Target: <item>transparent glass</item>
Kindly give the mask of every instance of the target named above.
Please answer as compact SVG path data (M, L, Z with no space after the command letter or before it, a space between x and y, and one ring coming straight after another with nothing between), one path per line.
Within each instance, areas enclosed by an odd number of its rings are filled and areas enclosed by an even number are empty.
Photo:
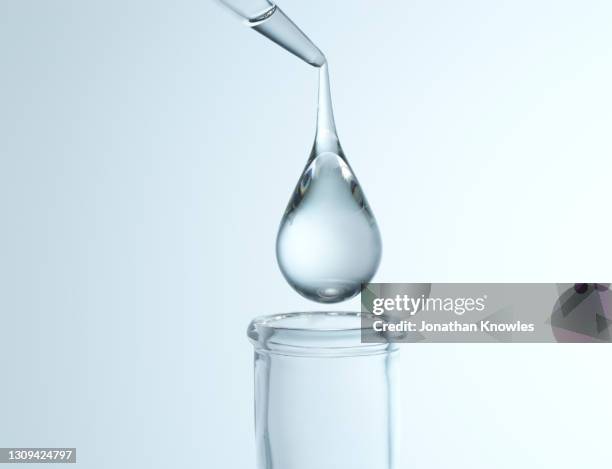
M247 25L291 53L313 66L320 67L325 63L325 56L316 46L286 14L275 4L267 0L218 0L245 21Z
M255 423L258 469L393 469L395 465L395 420L397 388L396 367L398 356L397 344L388 343L362 343L361 313L343 312L307 312L285 314L256 318L249 324L248 335L255 349ZM363 331L370 334L371 328Z

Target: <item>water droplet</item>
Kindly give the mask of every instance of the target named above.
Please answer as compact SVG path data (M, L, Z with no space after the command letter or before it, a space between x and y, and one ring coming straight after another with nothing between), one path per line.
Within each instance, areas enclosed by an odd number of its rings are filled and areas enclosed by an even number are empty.
M333 303L348 299L359 293L362 284L370 281L374 275L380 262L382 246L378 227L359 184L342 151L336 133L332 112L327 65L320 68L319 99L317 126L317 135L311 156L301 176L281 222L276 245L278 263L284 276L293 288L307 298L324 303Z

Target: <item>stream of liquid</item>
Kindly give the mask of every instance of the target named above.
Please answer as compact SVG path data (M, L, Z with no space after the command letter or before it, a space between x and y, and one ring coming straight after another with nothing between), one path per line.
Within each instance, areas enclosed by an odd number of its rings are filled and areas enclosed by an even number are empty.
M332 106L328 64L323 54L291 21L279 8L275 7L259 21L254 23L252 27L289 51L318 68L319 80L316 134L312 150L283 216L278 233L276 247L277 260L284 277L295 290L306 298L323 303L333 303L349 299L360 292L362 284L370 281L374 275L380 262L382 247L379 229L359 183L350 166L342 149L337 135Z
M286 279L294 289L307 298L320 302L333 303L351 298L360 292L362 283L370 282L377 269L381 258L382 245L379 231L374 217L361 188L342 150L336 131L331 102L328 65L326 63L319 68L319 94L316 136L311 154L287 207L279 229L276 248L278 263Z

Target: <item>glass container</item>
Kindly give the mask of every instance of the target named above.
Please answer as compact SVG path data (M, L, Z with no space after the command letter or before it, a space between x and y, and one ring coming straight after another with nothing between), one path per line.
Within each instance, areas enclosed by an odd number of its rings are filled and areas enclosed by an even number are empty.
M396 439L395 421L397 388L396 369L398 354L397 345L392 343L362 343L362 336L374 333L370 326L362 326L362 319L370 313L335 312L306 312L275 315L256 318L249 325L248 336L255 348L255 423L258 469L393 469L396 457Z

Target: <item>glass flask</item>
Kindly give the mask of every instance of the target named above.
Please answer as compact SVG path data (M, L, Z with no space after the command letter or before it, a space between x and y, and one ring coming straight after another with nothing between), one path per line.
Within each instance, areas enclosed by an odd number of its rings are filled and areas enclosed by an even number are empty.
M397 387L396 370L398 355L397 345L392 343L362 343L362 334L374 333L371 328L362 330L362 314L371 316L367 313L334 312L302 312L261 317L253 320L248 329L248 336L255 348L255 430L258 469L393 469L395 465L395 420Z

